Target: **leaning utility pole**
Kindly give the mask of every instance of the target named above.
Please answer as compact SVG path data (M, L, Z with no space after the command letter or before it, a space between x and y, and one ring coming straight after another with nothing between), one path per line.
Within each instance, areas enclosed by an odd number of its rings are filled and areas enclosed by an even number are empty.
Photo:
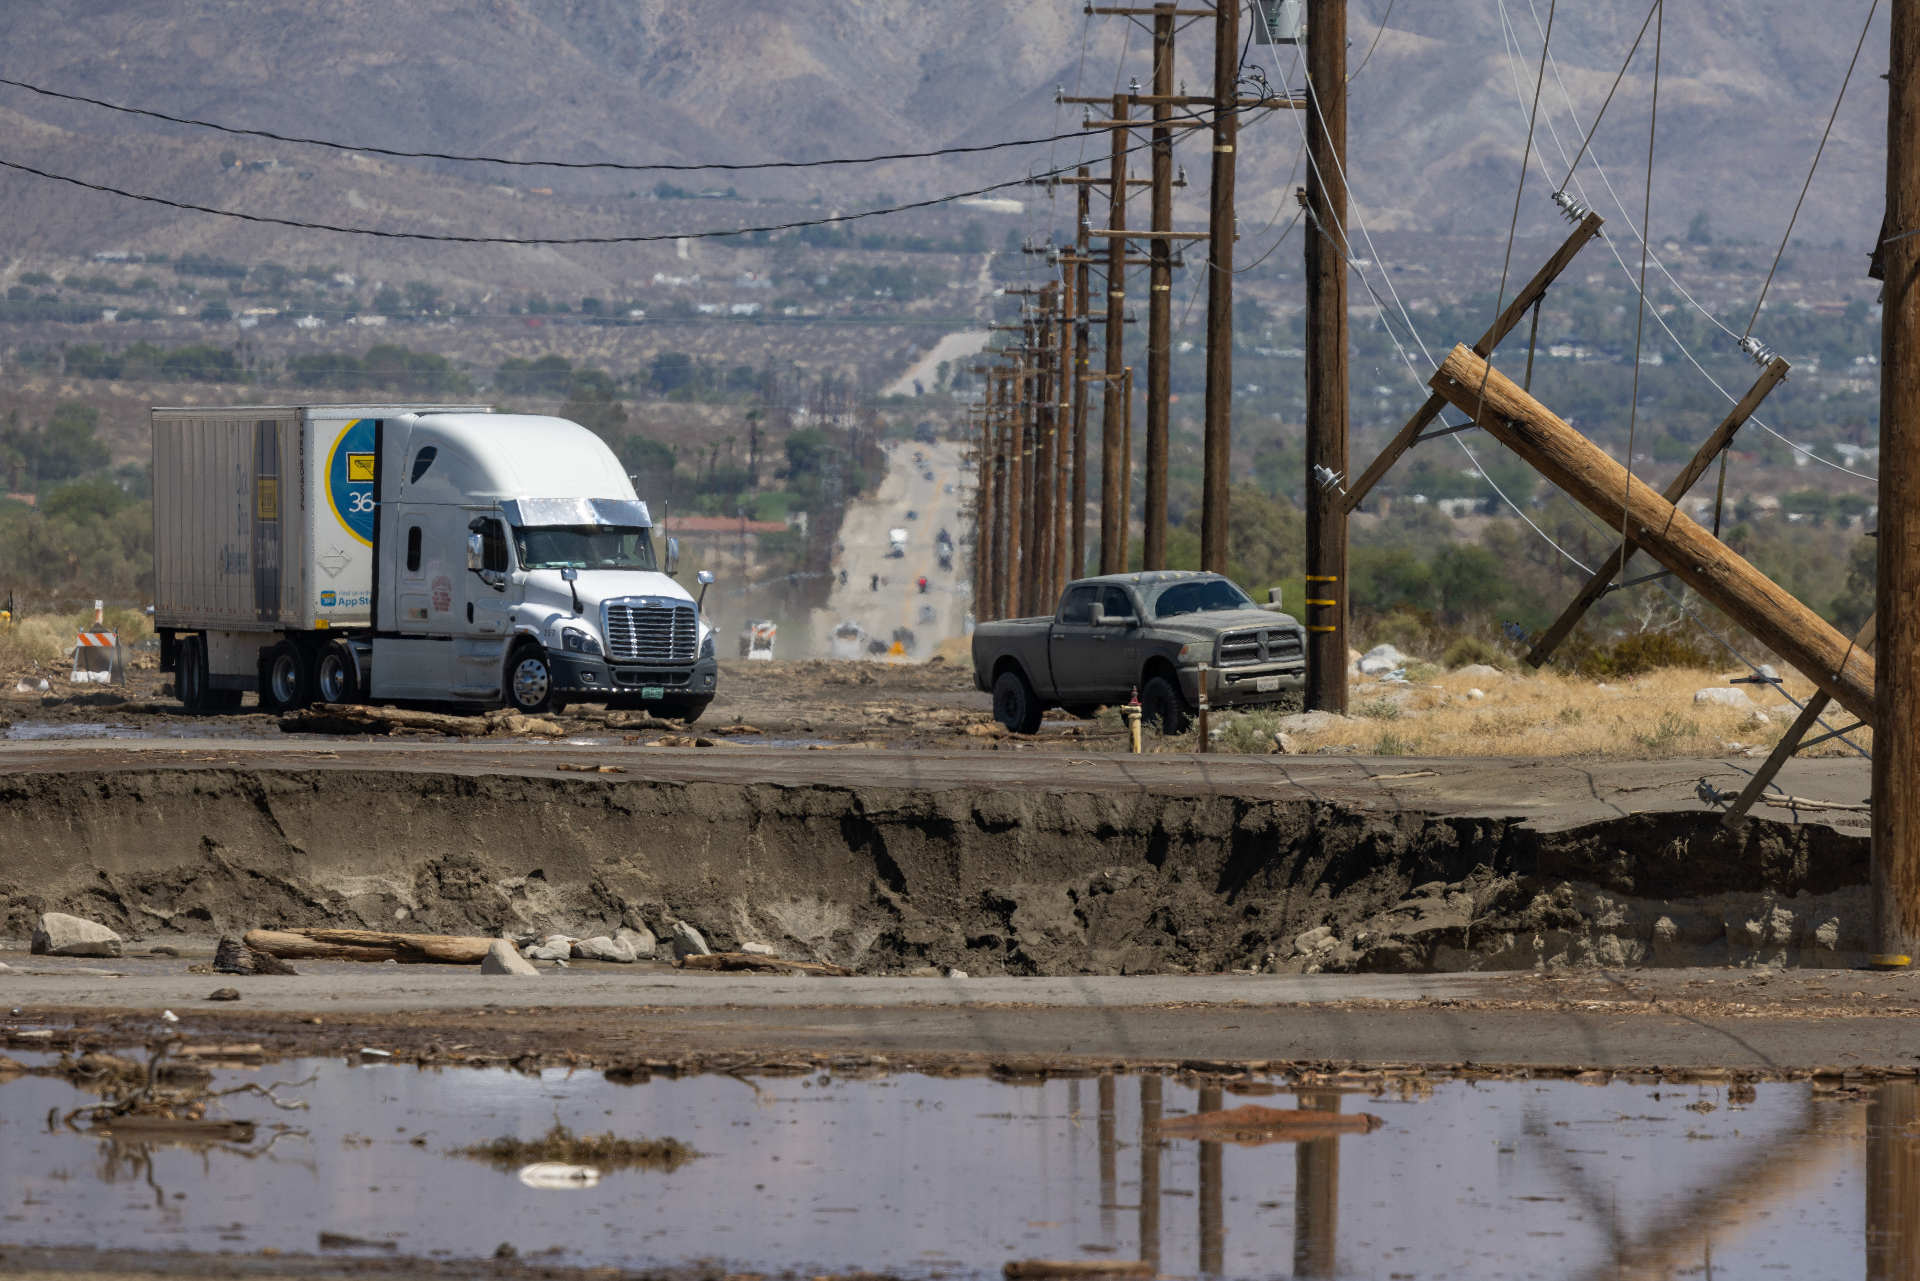
M1239 116L1237 89L1240 53L1238 0L1216 0L1212 169L1210 200L1207 332L1207 369L1205 391L1201 568L1219 574L1227 570L1229 484L1230 480L1232 370L1235 151ZM1324 7L1344 6L1347 0L1314 0Z
M990 572L990 605L986 618L999 619L1007 616L1007 567L1011 554L1008 532L1009 505L1007 499L1010 476L1007 442L1008 420L1005 406L1007 375L996 367L988 373L988 431L993 443L993 502L991 518Z
M1166 568L1167 514L1167 470L1169 455L1172 239L1162 236L1149 241L1149 276L1145 484L1143 494L1143 569ZM1154 8L1152 87L1151 229L1156 232L1171 232L1173 215L1172 115L1175 90L1175 3L1157 3Z
M1348 324L1345 244L1347 197L1343 175L1346 134L1346 0L1306 0L1307 75L1312 99L1308 104L1305 251L1306 344L1306 524L1305 619L1308 633L1306 709L1346 713L1348 705L1346 627L1348 592L1347 528L1342 492L1348 468ZM1217 272L1210 283L1217 290L1222 282Z
M1114 393L1120 378L1124 353L1124 287L1127 240L1122 234L1107 237L1105 372L1103 415L1100 574L1116 574L1126 570L1127 496L1120 475L1120 405ZM1116 126L1111 129L1108 228L1120 232L1126 225L1128 129ZM1128 95L1115 94L1112 99L1113 121L1128 119Z
M1886 204L1881 245L1884 290L1876 609L1878 642L1874 703L1871 867L1874 964L1905 968L1920 951L1920 802L1913 783L1920 774L1920 748L1915 719L1920 713L1920 278L1920 238L1909 233L1920 226L1920 7L1911 0L1895 0L1890 9Z

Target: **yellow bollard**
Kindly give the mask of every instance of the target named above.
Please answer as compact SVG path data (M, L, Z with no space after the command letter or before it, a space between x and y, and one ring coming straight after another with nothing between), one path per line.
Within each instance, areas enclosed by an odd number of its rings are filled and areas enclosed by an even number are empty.
M1122 714L1127 723L1130 737L1130 750L1132 754L1140 754L1142 750L1141 722L1142 710L1138 698L1137 687L1130 702L1122 707Z

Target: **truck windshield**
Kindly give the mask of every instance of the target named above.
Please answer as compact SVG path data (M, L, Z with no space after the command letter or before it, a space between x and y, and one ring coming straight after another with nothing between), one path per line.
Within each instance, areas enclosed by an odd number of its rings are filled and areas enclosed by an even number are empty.
M1179 583L1164 590L1154 603L1155 617L1161 619L1193 613L1227 611L1254 608L1252 599L1228 579L1211 579Z
M649 529L642 527L603 526L550 526L513 529L518 560L523 569L655 570L657 566Z

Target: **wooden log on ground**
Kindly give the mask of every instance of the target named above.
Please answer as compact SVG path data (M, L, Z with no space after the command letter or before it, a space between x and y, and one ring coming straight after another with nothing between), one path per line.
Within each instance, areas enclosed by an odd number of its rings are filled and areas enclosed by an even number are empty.
M1857 645L1683 514L1658 491L1639 479L1464 345L1455 347L1431 381L1433 388L1615 531L1629 515L1628 538L1709 602L1718 607L1863 722L1872 726L1874 714L1874 662Z
M494 940L489 938L411 934L349 929L301 928L289 930L252 930L243 939L247 947L283 959L322 959L382 962L391 959L403 964L480 964Z
M768 972L772 973L797 972L814 976L853 977L858 973L852 968L826 963L790 960L751 953L714 953L687 956L676 962L678 968L727 972Z
M1004 1265L1003 1276L1009 1281L1042 1281L1053 1278L1071 1279L1115 1276L1136 1277L1154 1277L1158 1269L1151 1261L1079 1259L1075 1260L1025 1260L1011 1261Z

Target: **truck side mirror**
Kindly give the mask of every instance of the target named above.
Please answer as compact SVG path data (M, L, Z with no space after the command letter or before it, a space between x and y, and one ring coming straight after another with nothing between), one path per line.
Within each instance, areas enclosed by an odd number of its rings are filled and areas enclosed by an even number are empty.
M676 538L667 538L666 545L664 572L669 576L677 575L679 564L679 547Z
M1098 602L1094 602L1089 607L1089 623L1093 626L1097 627L1105 625L1105 615L1104 606Z
M474 532L467 535L467 567L471 572L484 569L484 545L481 533Z
M1282 589L1278 587L1273 587L1268 589L1268 603L1275 606L1281 606L1283 603Z
M703 586L709 585L715 581L712 571L700 570L696 576L696 581Z

